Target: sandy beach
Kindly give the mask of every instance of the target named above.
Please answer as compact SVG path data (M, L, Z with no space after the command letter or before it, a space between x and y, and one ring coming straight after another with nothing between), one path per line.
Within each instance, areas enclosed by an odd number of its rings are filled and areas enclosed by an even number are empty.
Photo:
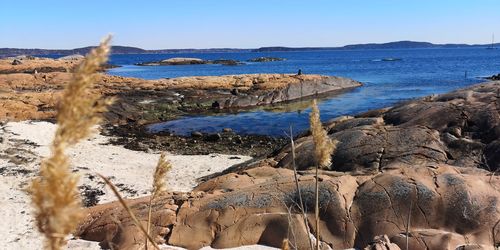
M0 200L3 212L0 216L0 220L9 226L2 227L0 233L5 236L0 240L0 249L42 249L42 238L37 231L31 213L30 199L25 190L32 178L36 175L41 159L51 154L49 148L55 130L57 125L47 122L23 121L25 122L11 122L4 124L0 127L0 170L2 174L2 180L0 184ZM115 198L96 175L97 172L110 178L121 191L122 195L129 198L147 195L150 189L154 169L159 156L159 152L139 152L108 144L109 138L101 135L96 134L91 138L77 145L69 150L73 169L80 174L80 185L85 186L86 191L97 194L98 203L100 204L115 200ZM205 155L176 155L168 154L167 158L174 165L167 177L168 188L173 191L190 191L197 183L196 179L200 177L221 171L231 166L252 159L248 156L215 154ZM69 242L69 249L101 249L96 242L90 242L77 240Z

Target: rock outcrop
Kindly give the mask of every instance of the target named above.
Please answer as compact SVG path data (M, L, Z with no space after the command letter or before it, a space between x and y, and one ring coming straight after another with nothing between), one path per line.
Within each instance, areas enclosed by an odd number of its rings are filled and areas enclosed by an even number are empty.
M492 76L485 78L487 79L495 81L500 80L500 74L495 74L497 75L492 75Z
M278 61L282 61L287 60L283 58L271 57L259 57L257 58L253 58L246 61L251 62L269 62Z
M235 60L228 59L206 60L198 58L170 58L165 60L149 62L138 63L135 65L142 66L156 66L177 65L187 65L208 64L217 64L233 66L243 64L242 62Z
M200 64L204 64L208 63L204 60L199 58L183 58L180 57L176 58L171 58L159 61L151 62L139 63L135 65L144 66L150 66L169 65L185 65Z
M83 55L77 54L73 54L75 55L69 55L58 58L58 60L83 60L85 57Z
M343 249L353 247L361 248L371 244L376 236L386 234L392 242L405 250L407 232L410 249L454 249L462 245L474 244L490 246L500 243L499 228L500 210L498 206L500 177L490 176L484 171L467 168L459 168L447 165L421 166L408 166L396 165L390 169L371 175L352 175L335 172L324 172L320 177L320 225L321 241L334 249ZM308 249L308 236L316 232L314 220L314 177L303 172L299 178L301 194L305 204L310 232L305 226L298 206L299 198L291 170L263 166L221 176L207 181L196 188L192 194L171 194L161 198L154 204L153 225L155 238L162 242L191 249L197 249L209 245L215 248L223 248L254 244L280 247L283 239L287 238L298 249ZM142 233L135 227L126 213L117 202L88 209L89 215L82 224L76 235L87 240L99 241L108 246L112 244L119 249L139 249L144 242ZM147 219L147 198L129 201L131 206L142 222Z
M290 81L280 80L281 86L272 87L273 81L263 81L255 83L250 93L246 93L241 91L228 97L224 97L216 100L218 104L217 108L236 108L271 104L288 101L292 101L298 99L326 93L334 91L338 91L361 86L362 84L356 81L350 79L338 77L329 77L310 75L305 77L294 75L289 75L284 78L293 78ZM288 84L291 82L295 82L292 84Z
M370 249L408 249L452 249L492 249L500 244L500 177L493 172L499 168L500 82L492 82L438 96L433 96L405 103L392 108L367 112L356 117L342 117L326 124L329 136L340 142L334 155L331 170L322 170L319 177L320 197L320 238L323 249L365 248ZM267 159L234 167L218 175L207 177L190 193L171 193L156 201L153 208L153 231L157 241L193 249L208 245L218 248L257 244L279 247L286 237L296 249L309 249L308 238L316 233L314 214L314 190L315 180L311 167L315 165L310 137L306 134L296 140L299 190L294 182L289 145ZM117 202L90 208L76 235L84 239L97 241L123 249L139 249L144 242L142 233L131 223L130 219ZM147 219L147 198L129 201L141 222ZM303 222L299 196L303 199L308 227Z
M177 116L192 112L202 112L216 108L248 107L256 105L264 105L284 101L291 101L298 98L347 88L361 86L358 82L342 78L313 75L260 74L194 77L184 77L168 79L148 80L99 74L94 91L104 95L117 97L121 100L111 107L107 116L112 122L125 123L142 120L146 123L175 118ZM21 64L13 65L11 59L0 60L0 120L49 119L54 117L56 104L63 88L71 79L71 72L81 60L77 57L70 60L31 58L20 58Z
M63 72L69 72L82 60L56 60L47 58L25 57L16 57L14 58L0 59L0 74L25 73L29 74L38 73Z
M375 172L396 163L421 164L443 163L463 167L475 167L495 171L500 168L499 154L500 136L500 81L476 86L437 96L432 96L398 105L389 109L368 112L354 117L340 117L325 124L331 138L339 141L337 152L333 157L332 169L345 171ZM306 169L315 164L312 155L312 139L309 135L297 140L298 161L296 166L300 169ZM278 154L275 159L280 167L291 168L291 159L290 148L286 147Z

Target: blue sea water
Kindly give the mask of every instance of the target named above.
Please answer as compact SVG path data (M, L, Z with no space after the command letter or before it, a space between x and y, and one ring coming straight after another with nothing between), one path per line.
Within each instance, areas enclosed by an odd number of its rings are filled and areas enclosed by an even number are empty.
M340 76L354 79L364 83L362 87L324 99L319 102L322 120L325 121L341 115L352 115L373 109L390 106L401 101L428 95L447 92L483 81L481 77L500 73L500 50L489 50L481 48L463 48L461 49L413 49L328 51L249 53L216 53L113 55L110 63L123 66L109 70L109 74L122 76L154 79L187 76L216 75L257 73L296 73L300 68L303 73ZM153 131L168 130L178 134L188 134L193 131L199 131L211 133L220 131L224 128L231 128L235 131L244 134L262 134L280 136L292 125L297 132L308 128L308 114L310 110L305 102L291 105L280 105L274 109L262 108L234 113L221 113L210 116L191 116L150 126ZM260 56L284 57L285 61L259 63L249 63L237 66L211 65L153 66L133 66L134 63L167 59L173 57L193 57L205 59L231 59L245 61ZM385 58L397 58L402 60L392 61L384 61Z

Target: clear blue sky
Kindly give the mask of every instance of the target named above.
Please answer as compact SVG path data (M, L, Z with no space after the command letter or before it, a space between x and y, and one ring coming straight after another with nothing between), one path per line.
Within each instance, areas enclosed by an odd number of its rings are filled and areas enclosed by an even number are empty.
M500 42L500 0L306 0L301 1L287 0L144 0L140 1L122 0L117 1L105 0L5 0L0 3L0 47L35 48L73 48L96 44L104 35L110 33L114 35L114 44L142 47L148 49L177 48L211 48L215 47L250 48L265 46L336 46L355 43L384 42L402 40L428 41L436 43L490 43L492 33L496 33Z

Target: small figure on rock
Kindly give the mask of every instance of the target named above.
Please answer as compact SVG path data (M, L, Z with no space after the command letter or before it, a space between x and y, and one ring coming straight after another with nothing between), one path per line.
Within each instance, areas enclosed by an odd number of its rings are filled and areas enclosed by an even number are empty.
M303 70L299 69L297 75L300 75L298 76L302 75L302 71Z

